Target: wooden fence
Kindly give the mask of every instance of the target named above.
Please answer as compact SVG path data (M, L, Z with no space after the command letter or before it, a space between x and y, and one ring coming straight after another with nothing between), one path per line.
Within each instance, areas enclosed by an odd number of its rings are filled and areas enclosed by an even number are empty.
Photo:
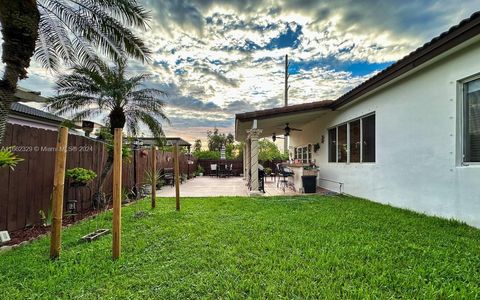
M198 165L202 166L205 175L212 175L211 168L210 166L213 164L219 164L219 163L228 165L232 164L233 168L233 174L236 176L240 176L240 174L243 174L243 160L230 160L208 159L199 159L197 162ZM259 163L266 168L271 168L272 172L276 172L276 164L283 162L279 160L273 161L260 161Z
M51 206L51 196L53 185L55 150L57 136L58 132L24 126L8 124L3 146L15 146L14 152L23 159L13 171L6 168L0 168L0 230L15 231L41 222L39 211L49 211ZM88 188L72 188L66 183L65 201L69 199L77 200L77 211L86 211L92 208L91 195L98 191L100 183L100 176L106 164L108 155L106 145L102 142L82 136L70 134L68 142L67 168L80 167L93 170L98 175L96 179L88 184ZM129 189L144 183L145 171L150 169L151 159L150 149L134 150L132 157L129 162L124 161L122 173L122 186ZM173 167L173 155L169 152L157 151L157 170ZM189 165L187 155L180 155L180 169L182 174L193 173L196 168L196 160L192 158L193 164ZM111 193L112 189L112 173L107 176L104 192Z
M240 176L238 175L243 174L243 164L242 160L230 160L210 159L199 159L197 163L204 169L204 174L207 175L211 175L211 167L209 167L213 164L224 164L228 165L232 164L232 168L234 176Z

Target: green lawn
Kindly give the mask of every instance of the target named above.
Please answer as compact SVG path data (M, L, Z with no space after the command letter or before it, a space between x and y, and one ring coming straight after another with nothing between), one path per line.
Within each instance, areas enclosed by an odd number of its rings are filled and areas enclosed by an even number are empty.
M53 263L48 258L49 239L42 239L30 245L0 255L0 299L44 298L89 299L119 299L264 298L274 299L291 298L420 298L480 298L480 231L458 223L430 217L349 197L330 197L312 196L308 197L183 199L181 213L174 212L174 199L159 199L157 209L150 211L148 201L141 201L123 209L123 251L121 260L113 262L111 258L111 234L90 244L77 242L80 237L98 227L110 227L111 212L65 230L62 257ZM149 213L141 217L133 217L142 211Z

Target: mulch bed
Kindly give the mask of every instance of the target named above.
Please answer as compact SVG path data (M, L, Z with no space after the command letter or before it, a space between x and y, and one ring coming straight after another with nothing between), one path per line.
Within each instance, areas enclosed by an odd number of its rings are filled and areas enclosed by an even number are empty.
M50 232L50 226L34 225L34 226L10 232L11 241L5 243L0 246L9 246L14 245L37 238L39 236ZM81 213L79 213L75 216L64 216L62 223L63 227L67 226L80 221L84 219L98 214L102 212L111 208L112 206L110 205L103 209L95 210L92 209Z

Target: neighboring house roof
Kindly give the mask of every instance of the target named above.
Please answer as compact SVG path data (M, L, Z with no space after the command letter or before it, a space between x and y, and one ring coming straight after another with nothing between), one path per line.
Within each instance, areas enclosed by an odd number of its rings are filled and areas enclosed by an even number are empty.
M38 102L42 103L46 102L47 98L43 97L40 92L37 92L26 89L27 88L18 87L15 94L14 95L16 99L16 101L27 102Z
M51 123L59 124L67 120L47 112L19 103L15 102L11 104L11 114L14 115L18 115L29 118L34 119L45 121L47 121Z
M280 114L286 114L310 111L315 108L322 108L337 109L379 88L405 74L419 67L474 37L480 35L480 11L473 14L468 18L461 21L459 24L452 27L447 31L434 38L429 42L418 48L409 54L364 82L351 90L334 101L320 101L290 106L236 114L236 119L240 121L247 121L255 119L268 118L276 116Z
M188 142L179 137L166 137L164 138L167 142L167 145L172 145L176 143L178 143L179 146L186 146L188 147L192 145ZM140 137L139 139L143 141L144 143L153 144L154 144L156 139L153 137Z

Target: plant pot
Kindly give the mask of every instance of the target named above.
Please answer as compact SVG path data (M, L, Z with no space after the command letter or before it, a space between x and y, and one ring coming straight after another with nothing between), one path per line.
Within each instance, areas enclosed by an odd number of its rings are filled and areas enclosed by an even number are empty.
M317 170L313 169L311 170L304 170L303 173L304 176L316 176L318 172Z
M70 187L83 187L87 185L87 183L85 182L70 182Z

